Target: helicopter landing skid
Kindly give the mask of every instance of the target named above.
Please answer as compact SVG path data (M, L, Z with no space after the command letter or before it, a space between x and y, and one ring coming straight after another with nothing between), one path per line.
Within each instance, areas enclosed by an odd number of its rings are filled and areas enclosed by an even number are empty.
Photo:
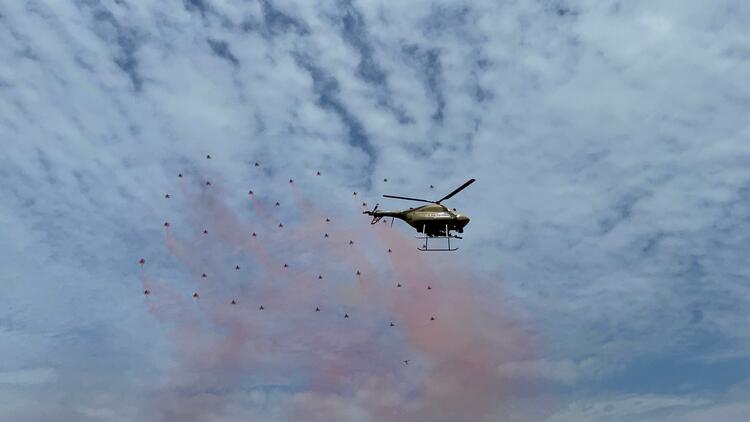
M424 245L421 247L417 247L418 250L423 251L455 251L459 249L458 247L451 248L450 241L451 238L462 239L462 237L450 234L446 225L446 231L447 235L443 235L431 236L427 235L421 236L416 236L415 238L424 240ZM447 248L428 248L428 238L440 239L442 238L447 239ZM423 226L423 230L425 229Z

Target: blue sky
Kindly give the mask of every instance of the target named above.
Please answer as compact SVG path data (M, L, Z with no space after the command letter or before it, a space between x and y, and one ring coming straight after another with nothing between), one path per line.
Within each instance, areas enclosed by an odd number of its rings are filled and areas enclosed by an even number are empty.
M0 4L0 411L15 421L212 420L352 420L741 421L750 412L749 245L750 196L748 3L740 1L502 1L441 2L176 0L164 1L91 0L67 2L15 1ZM473 176L478 182L449 202L472 218L458 252L447 257L418 255L406 225L369 227L360 202L392 209L409 205L379 198L383 194L437 198ZM406 279L407 297L394 294L393 279ZM319 274L326 276L316 285L299 284ZM277 263L288 261L294 271L280 272ZM436 312L438 324L418 323ZM328 229L335 246L320 242ZM320 220L323 215L334 218L329 230ZM437 287L426 296L424 282ZM352 270L368 269L358 280Z

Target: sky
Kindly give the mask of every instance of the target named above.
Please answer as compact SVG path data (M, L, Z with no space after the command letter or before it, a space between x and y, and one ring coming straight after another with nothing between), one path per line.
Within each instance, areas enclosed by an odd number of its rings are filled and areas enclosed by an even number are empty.
M750 49L747 45L750 3L742 1L373 1L127 0L21 1L0 2L0 401L0 419L19 421L618 421L744 421L750 412L750 171ZM380 197L383 193L436 200L472 177L478 181L446 203L472 218L455 253L419 253L413 230L401 222L371 225L363 209L400 209L414 204Z

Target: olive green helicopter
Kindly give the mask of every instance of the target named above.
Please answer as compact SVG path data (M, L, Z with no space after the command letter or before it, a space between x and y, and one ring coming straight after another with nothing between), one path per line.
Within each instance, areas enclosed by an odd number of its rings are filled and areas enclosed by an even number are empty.
M462 239L462 237L452 234L451 230L463 234L463 229L470 221L468 216L458 213L455 208L451 209L440 203L452 197L473 183L476 179L470 179L458 188L437 201L431 201L423 199L390 195L382 195L387 198L424 202L429 204L401 211L378 211L378 204L370 211L363 211L363 214L372 216L371 224L377 224L382 218L392 217L391 226L396 218L404 221L424 235L416 238L425 240L423 246L416 248L422 251L456 251L457 247L451 249L450 238ZM428 248L428 238L447 238L447 248Z

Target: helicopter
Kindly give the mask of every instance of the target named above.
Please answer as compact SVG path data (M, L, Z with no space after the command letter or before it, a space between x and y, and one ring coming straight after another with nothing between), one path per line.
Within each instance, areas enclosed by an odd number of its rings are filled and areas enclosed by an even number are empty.
M419 207L401 211L378 211L378 204L370 211L363 211L363 214L372 216L371 224L375 224L385 217L391 217L391 227L396 218L403 220L423 235L416 238L424 240L424 246L416 248L421 251L456 251L457 247L451 249L450 238L461 239L463 238L450 232L454 231L463 234L463 229L470 221L469 217L460 213L441 204L441 202L452 197L473 183L476 180L472 178L453 191L437 201L431 201L423 199L390 195L383 195L383 197L429 203ZM447 238L447 248L428 248L428 238Z

